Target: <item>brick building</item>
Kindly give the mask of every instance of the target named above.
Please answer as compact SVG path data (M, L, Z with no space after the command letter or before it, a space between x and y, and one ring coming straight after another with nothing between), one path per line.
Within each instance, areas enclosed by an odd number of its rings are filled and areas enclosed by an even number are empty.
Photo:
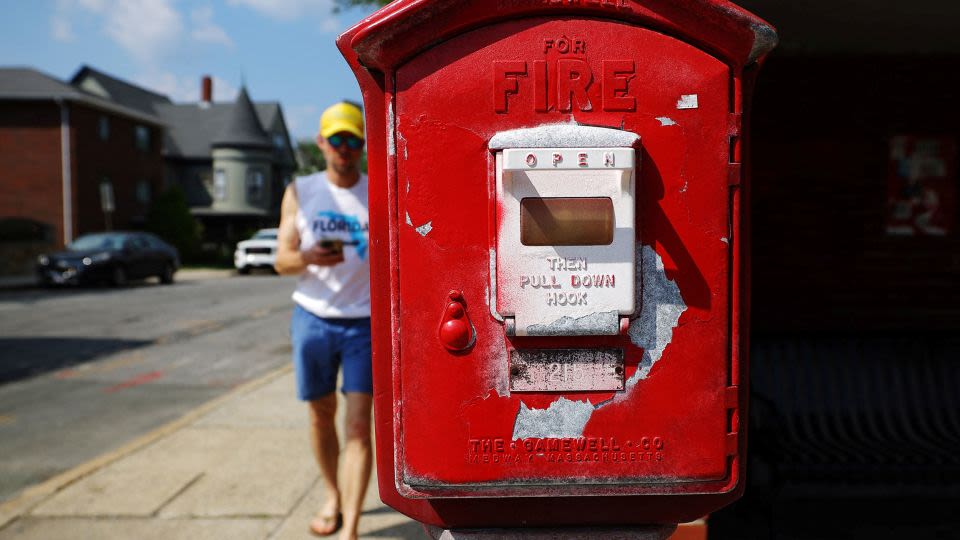
M152 196L163 188L163 159L161 153L163 123L158 117L95 96L30 68L0 69L0 231L30 231L25 239L57 248L80 234L112 228L116 229L135 228L142 225ZM112 200L112 211L105 212L102 196Z
M121 80L85 65L71 78L71 85L161 119L166 129L162 141L163 177L166 184L183 188L193 215L203 226L205 243L212 248L232 252L233 244L257 228L277 226L283 189L296 169L296 159L281 107L278 102L253 102L245 85L233 102L214 103L211 77L204 77L198 101L190 103L174 103L167 97Z
M244 87L234 103L213 103L210 79L205 77L204 92L196 103L174 104L168 97L129 83L85 65L66 83L31 68L0 68L0 256L0 276L27 272L36 252L59 248L81 234L109 229L141 229L154 197L171 185L184 189L193 216L204 225L205 241L212 249L227 252L248 230L277 224L282 191L296 168L294 151L279 102L253 102Z

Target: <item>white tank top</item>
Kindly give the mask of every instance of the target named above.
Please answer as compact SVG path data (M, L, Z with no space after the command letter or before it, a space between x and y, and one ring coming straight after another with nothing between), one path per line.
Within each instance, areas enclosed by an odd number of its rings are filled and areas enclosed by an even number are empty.
M369 273L369 248L367 194L367 177L361 174L357 183L349 188L341 188L330 183L323 172L296 178L295 185L299 206L296 218L301 252L321 240L339 240L343 242L344 261L333 266L308 265L300 277L293 298L295 302L311 313L323 318L361 318L370 316Z

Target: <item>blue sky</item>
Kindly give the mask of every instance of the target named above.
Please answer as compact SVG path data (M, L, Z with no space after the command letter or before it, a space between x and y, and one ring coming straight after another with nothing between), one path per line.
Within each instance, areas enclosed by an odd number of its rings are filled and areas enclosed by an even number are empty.
M214 78L214 101L232 101L244 79L253 100L281 102L293 138L313 138L319 116L325 106L344 98L360 101L358 84L333 43L337 36L373 10L357 9L333 13L333 0L0 0L0 67L29 66L66 81L84 64L169 96L174 102L194 102L199 99L201 77L207 73Z

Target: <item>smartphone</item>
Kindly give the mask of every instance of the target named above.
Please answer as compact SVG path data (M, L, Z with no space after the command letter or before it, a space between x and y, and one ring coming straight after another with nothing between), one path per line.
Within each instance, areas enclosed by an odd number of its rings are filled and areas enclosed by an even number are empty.
M321 239L318 243L319 246L324 249L329 250L335 254L341 254L343 251L343 241L338 239Z

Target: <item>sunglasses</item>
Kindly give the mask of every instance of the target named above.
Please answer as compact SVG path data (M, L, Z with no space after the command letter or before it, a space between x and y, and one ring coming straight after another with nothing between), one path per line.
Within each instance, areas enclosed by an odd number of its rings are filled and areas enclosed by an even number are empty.
M338 134L334 134L327 138L327 140L332 147L338 148L344 144L351 150L360 150L364 144L364 139L358 137L350 134L346 135Z

